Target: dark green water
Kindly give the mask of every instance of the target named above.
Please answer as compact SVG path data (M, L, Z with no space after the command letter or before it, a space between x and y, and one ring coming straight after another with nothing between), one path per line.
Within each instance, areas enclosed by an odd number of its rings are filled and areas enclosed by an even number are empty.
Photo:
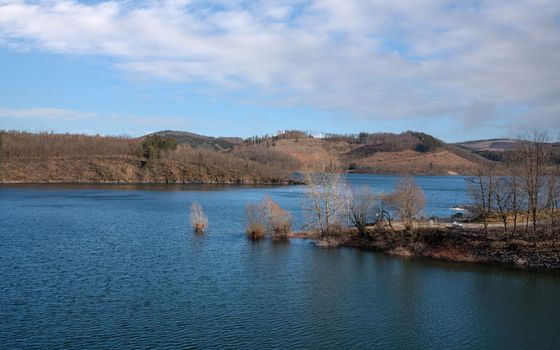
M203 186L94 187L88 186L0 186L0 348L92 348L319 348L468 348L522 348L551 349L560 348L560 275L556 273L514 270L496 267L454 264L422 260L408 260L349 249L320 250L308 241L294 240L288 243L250 242L244 238L245 204L268 194L292 211L301 225L299 207L303 187L256 188ZM436 211L443 213L457 198L464 198L464 184L455 178L435 177L419 181L429 191L432 184L439 199ZM192 200L200 201L209 216L210 229L204 237L192 234L188 225L188 207ZM393 180L388 177L357 176L352 181L387 187Z

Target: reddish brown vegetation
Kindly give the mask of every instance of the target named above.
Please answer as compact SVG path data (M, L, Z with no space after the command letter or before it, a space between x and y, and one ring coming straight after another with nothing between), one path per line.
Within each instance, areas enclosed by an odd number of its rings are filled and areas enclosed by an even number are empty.
M240 159L229 154L213 150L195 149L182 145L175 150L162 151L157 160L143 158L142 140L123 137L110 137L45 133L37 134L17 132L8 132L3 134L2 159L0 177L0 182L42 183L47 182L109 182L154 183L280 183L288 181L289 171L266 165L253 160Z
M292 215L271 199L267 197L257 203L252 203L247 206L247 215L248 221L246 229L247 237L254 240L258 240L264 238L267 234L274 240L286 239L291 231L292 221Z
M196 202L191 204L190 213L190 221L193 228L196 233L203 233L208 226L208 219L202 208L200 204Z

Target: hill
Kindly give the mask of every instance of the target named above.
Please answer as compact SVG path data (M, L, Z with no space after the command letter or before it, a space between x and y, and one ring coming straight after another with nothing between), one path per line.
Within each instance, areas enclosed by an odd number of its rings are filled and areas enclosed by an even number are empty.
M164 130L149 135L157 135L168 138L174 139L180 145L189 146L195 148L202 148L218 150L222 150L231 149L235 145L243 142L243 139L234 137L222 137L216 138L183 131L179 131Z
M455 144L455 146L473 153L490 160L495 161L502 161L507 158L509 154L519 149L523 146L524 141L519 139L488 139L486 140L479 140L463 142ZM556 142L550 142L545 144L545 145L554 164L560 164L560 143Z
M501 152L515 150L521 146L522 142L521 140L513 139L489 139L487 140L477 140L458 143L455 145L465 148L470 149L477 152L486 151L490 151Z
M255 161L237 158L223 152L204 148L193 149L192 147L180 145L174 149L157 152L157 159L148 159L143 151L142 139L133 139L122 137L109 137L44 133L36 134L21 132L0 132L1 143L0 154L0 183L65 183L69 182L112 183L223 183L246 184L268 184L289 183L291 172L272 165L265 165Z
M472 174L479 166L491 164L491 162L472 151L455 146L423 133L409 131L401 134L384 133L348 135L328 135L323 138L316 138L309 136L288 137L283 134L272 137L258 139L236 145L233 149L234 154L240 152L249 153L266 152L283 155L292 159L301 165L306 165L315 160L327 157L337 160L340 164L351 171L367 173L400 173L423 174Z
M274 136L251 137L247 139L203 136L188 132L166 130L135 139L123 137L109 137L61 134L13 132L1 132L3 143L0 149L0 182L119 182L142 183L146 182L163 183L288 183L291 175L316 160L329 158L336 161L348 171L366 173L397 173L442 175L471 174L481 166L493 165L500 166L499 159L495 162L482 156L483 152L499 153L511 146L514 140L486 140L469 142L461 144L448 144L427 134L409 131L400 134L386 133L364 133L348 135L329 134L319 138L300 131L287 131ZM173 141L174 148L157 151L143 149L146 140L157 138Z

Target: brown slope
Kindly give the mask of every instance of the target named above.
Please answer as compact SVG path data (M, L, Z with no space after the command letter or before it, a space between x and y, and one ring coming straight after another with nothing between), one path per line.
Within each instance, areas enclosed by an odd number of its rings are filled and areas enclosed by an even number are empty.
M336 159L340 158L344 154L352 150L352 145L342 141L326 141L322 139L310 138L305 138L303 139L284 139L273 142L275 143L270 147L275 151L284 153L296 159L303 165L307 164L321 158L328 157Z
M374 173L401 173L424 174L439 174L443 175L454 174L472 174L479 166L487 165L489 161L467 150L446 144L432 152L420 152L410 149L396 150L383 144L363 145L357 145L342 141L334 141L309 138L300 140L288 139L275 141L271 148L278 152L284 153L296 159L304 165L321 158L330 157L338 160L342 166L353 169L359 172Z
M357 158L353 158L352 162L359 172L380 173L399 173L422 174L454 175L459 174L471 174L479 165L456 154L447 150L425 153L409 150L398 152L378 152L365 157Z
M521 140L511 139L490 139L486 140L482 140L470 141L458 143L456 145L476 151L490 151L501 152L513 150L517 149L521 146L522 142Z
M287 182L290 172L284 169L267 165L254 161L235 158L230 154L214 150L196 149L186 146L180 146L175 150L170 150L161 153L159 159L148 160L142 156L141 140L135 139L80 135L61 134L6 132L1 134L3 142L0 152L0 183L90 182L157 183L272 183Z

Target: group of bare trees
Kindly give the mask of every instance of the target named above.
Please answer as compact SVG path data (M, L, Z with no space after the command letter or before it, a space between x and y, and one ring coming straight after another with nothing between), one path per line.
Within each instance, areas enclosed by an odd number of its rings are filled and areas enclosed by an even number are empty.
M476 174L470 180L469 190L474 203L473 208L474 214L479 218L487 233L489 223L498 219L508 237L513 233L519 232L521 227L524 233L532 233L535 240L539 231L550 233L558 231L558 216L560 196L560 173L558 165L552 162L550 145L546 133L536 133L523 139L519 148L509 153L504 159L504 167L488 166L478 170Z
M295 158L289 155L260 144L256 144L252 145L251 144L241 147L235 147L231 153L234 157L248 160L260 163L261 164L279 169L295 171L301 167L300 162Z
M307 228L316 233L321 240L332 238L348 231L349 226L354 226L362 237L366 237L369 227L386 220L391 224L391 218L395 213L402 221L406 230L412 231L414 218L423 210L425 203L423 191L418 187L412 177L404 177L399 180L393 193L386 195L381 194L376 196L370 188L366 186L353 188L346 182L342 167L338 166L334 161L326 159L317 161L307 166L301 173L303 180L306 184L303 207ZM246 231L247 237L253 240L259 240L268 235L274 240L283 239L290 233L292 224L292 217L289 212L282 208L275 202L267 197L259 202L249 204L246 209L247 213L247 222Z
M271 135L267 134L259 136L253 136L248 138L243 141L247 145L263 144L269 146L273 144L276 141L284 139L295 139L296 141L299 139L312 138L311 132L307 131L293 130L284 130L279 132L275 135ZM234 148L243 147L243 144L239 144L234 146Z
M306 168L302 173L304 181L307 185L306 190L306 201L304 207L309 227L318 233L321 239L345 231L345 227L350 225L356 228L359 234L364 237L367 235L367 227L372 226L386 220L392 228L391 217L396 214L402 222L406 230L412 231L414 218L424 210L425 202L424 193L411 176L401 177L397 183L393 193L375 195L370 188L365 186L353 188L347 184L340 168L333 161L321 160Z
M386 220L392 228L391 217L395 214L400 218L406 230L413 232L414 219L424 208L425 204L424 193L411 176L401 177L395 186L395 191L387 195L381 194L375 195L370 187L365 186L353 188L347 184L341 168L335 162L328 160L322 160L314 163L302 171L303 180L307 183L304 207L308 228L317 233L320 239L328 239L348 231L349 226L355 227L360 235L365 238L368 234L368 228ZM274 240L286 239L291 231L293 219L290 213L269 197L265 197L261 201L248 204L246 208L247 216L246 234L249 239L258 240L268 236ZM202 233L208 227L208 220L200 205L196 202L191 205L190 218L191 224L196 233Z
M51 158L66 159L95 158L130 157L137 157L140 152L140 143L137 139L133 139L126 137L118 137L93 135L41 133L34 133L9 131L3 133L3 141L2 155L7 160L37 160Z

